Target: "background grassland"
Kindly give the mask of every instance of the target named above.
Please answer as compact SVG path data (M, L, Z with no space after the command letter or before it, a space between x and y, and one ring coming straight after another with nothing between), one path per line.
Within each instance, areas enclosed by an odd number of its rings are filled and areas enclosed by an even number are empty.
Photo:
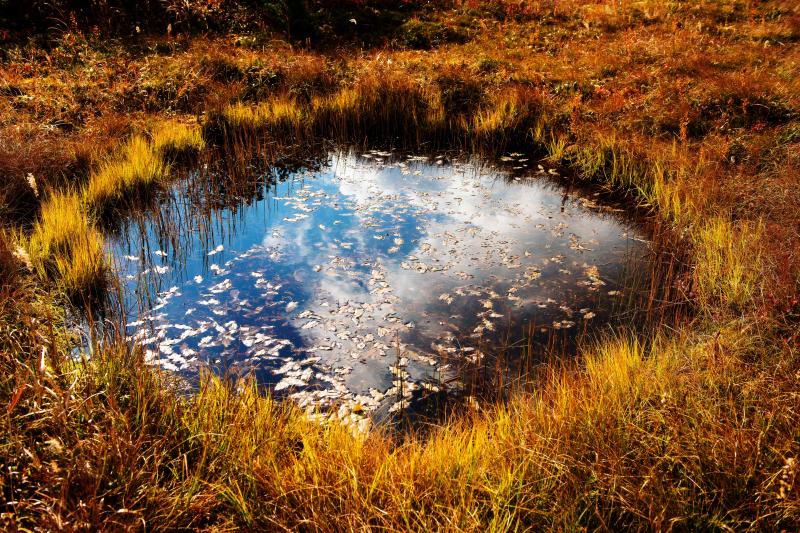
M360 45L329 48L330 40L293 42L285 32L299 31L297 13L276 12L280 24L257 24L268 12L234 1L204 14L207 34L195 33L199 10L179 20L162 10L153 21L176 23L171 31L92 27L90 11L30 40L13 24L0 53L0 211L4 227L0 237L0 510L4 528L204 528L450 530L565 529L792 530L800 527L800 444L799 277L800 179L800 12L794 2L586 2L454 2L435 6L407 2L401 17L382 4L348 3L355 17L372 7L382 30L349 24L339 41ZM241 162L261 151L270 159L320 137L403 147L455 147L496 155L513 148L534 151L580 179L619 194L661 220L692 257L691 280L675 279L698 311L691 324L666 325L648 342L622 334L599 341L572 363L552 362L536 370L536 393L520 393L505 405L484 404L421 435L393 435L380 428L355 436L346 426L314 424L289 404L262 397L252 383L224 384L209 376L195 396L178 395L166 375L151 368L119 339L104 339L78 360L72 356L67 304L102 294L109 278L99 224L167 184L183 162L207 156ZM240 28L215 26L214 19L236 12ZM338 27L325 8L307 23Z

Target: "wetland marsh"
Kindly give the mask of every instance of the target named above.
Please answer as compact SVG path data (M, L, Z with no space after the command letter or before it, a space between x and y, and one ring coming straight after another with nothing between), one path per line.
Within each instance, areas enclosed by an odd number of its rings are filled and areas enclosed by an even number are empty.
M525 0L341 0L0 0L0 530L571 531L800 531L800 231L800 7L789 1Z

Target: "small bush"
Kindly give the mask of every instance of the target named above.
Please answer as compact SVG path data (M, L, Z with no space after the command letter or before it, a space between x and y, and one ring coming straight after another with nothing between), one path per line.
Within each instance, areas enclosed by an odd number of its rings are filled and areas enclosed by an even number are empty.
M202 72L209 76L214 80L220 82L226 82L239 81L245 77L245 73L231 58L221 55L211 55L201 59L200 64L200 68Z
M504 62L491 58L483 58L479 60L477 65L478 71L482 74L490 74L495 72L499 70L504 64Z
M708 134L712 129L721 127L738 129L743 127L748 129L758 124L772 126L785 124L797 117L796 111L780 98L774 96L764 95L753 96L749 95L732 94L718 97L702 103L687 125L687 132L690 137L701 138Z
M450 115L471 114L484 102L485 92L483 84L468 72L464 72L460 69L453 67L444 70L436 79L441 94L440 98L446 114Z

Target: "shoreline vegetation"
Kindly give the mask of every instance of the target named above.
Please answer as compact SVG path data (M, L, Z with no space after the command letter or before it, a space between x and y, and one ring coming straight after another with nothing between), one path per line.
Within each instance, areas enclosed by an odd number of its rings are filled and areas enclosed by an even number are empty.
M498 530L541 528L565 530L794 530L800 527L800 259L800 9L792 2L529 1L397 2L367 1L243 2L89 2L80 10L63 0L58 14L36 1L29 12L0 15L0 476L0 525L7 530L45 529ZM250 381L231 383L208 375L194 396L180 395L171 375L153 368L119 335L108 334L76 358L70 315L99 305L113 289L113 275L104 253L102 225L167 187L187 166L213 162L241 171L254 160L275 162L319 140L418 150L457 149L494 157L521 149L563 169L568 178L620 196L663 226L676 253L690 258L689 272L670 281L694 312L686 323L663 323L647 341L621 331L584 347L575 361L544 361L529 379L536 385L501 404L481 401L422 433L394 434L381 426L359 434L343 423L318 424L289 402L275 402Z

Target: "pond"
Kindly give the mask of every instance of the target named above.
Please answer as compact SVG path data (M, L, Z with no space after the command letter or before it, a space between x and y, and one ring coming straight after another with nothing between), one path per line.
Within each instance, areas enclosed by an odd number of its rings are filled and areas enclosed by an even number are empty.
M263 175L255 196L211 207L213 194L189 194L191 178L176 186L156 208L133 217L109 240L124 286L130 340L143 346L150 362L193 381L203 367L221 374L252 374L275 394L288 396L312 411L330 410L360 420L405 409L427 395L465 387L465 367L475 368L501 352L510 360L503 365L519 372L519 358L558 346L569 352L582 340L625 323L630 274L644 269L649 251L647 240L617 209L601 206L591 197L564 189L545 169L518 153L503 158L503 169L473 158L419 157L381 152L335 151L317 168Z

